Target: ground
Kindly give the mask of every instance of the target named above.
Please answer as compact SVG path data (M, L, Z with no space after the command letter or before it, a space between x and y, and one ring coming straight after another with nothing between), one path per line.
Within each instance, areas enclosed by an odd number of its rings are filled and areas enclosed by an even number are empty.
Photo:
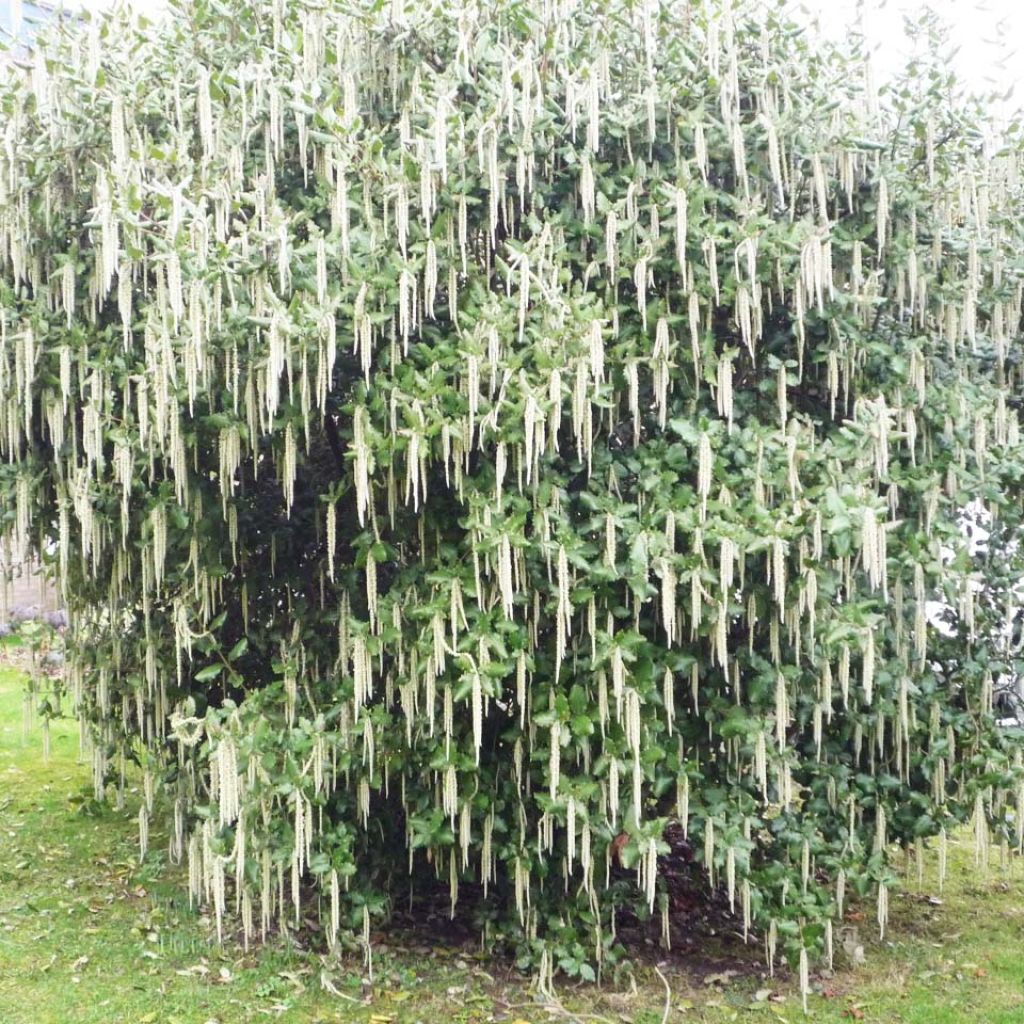
M22 674L4 663L0 650L0 1003L0 1024L231 1024L278 1019L289 1024L324 1022L485 1024L544 1024L555 1021L643 1024L742 1021L797 1021L803 1014L794 978L766 978L757 949L736 943L705 947L698 962L691 954L659 960L650 950L640 956L632 981L606 987L562 985L556 1002L542 1000L507 964L481 958L473 950L377 942L374 981L365 980L360 957L329 962L315 952L279 944L247 952L211 941L209 919L187 904L181 870L165 864L166 835L153 828L146 862L139 864L136 821L139 793L130 787L124 809L96 805L90 798L90 767L78 758L78 726L65 721L52 728L50 760L44 761L38 727L24 734ZM814 975L809 1009L814 1021L922 1024L1020 1024L1024 1019L1024 871L1018 862L984 872L974 864L973 846L966 837L950 849L951 876L940 898L929 870L919 886L915 872L892 902L890 930L882 943L873 927L873 907L856 910L833 976Z

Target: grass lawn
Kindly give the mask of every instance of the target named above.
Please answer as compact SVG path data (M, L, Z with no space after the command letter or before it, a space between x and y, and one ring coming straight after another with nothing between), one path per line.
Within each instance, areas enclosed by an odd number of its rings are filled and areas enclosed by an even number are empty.
M557 1005L538 1001L505 964L480 959L470 950L426 947L376 949L374 983L364 981L360 957L329 963L313 952L279 944L251 952L211 942L209 919L187 905L181 869L165 863L166 835L153 828L146 863L138 863L136 819L139 795L131 791L125 810L95 806L90 800L90 766L79 761L77 725L65 721L51 730L51 758L44 764L38 731L23 741L23 679L16 670L0 668L0 1024L228 1024L279 1019L287 1024L344 1021L383 1024L564 1021L661 1024L667 993L648 953L628 991L563 985ZM891 925L885 943L878 942L871 907L865 907L849 946L864 945L865 962L856 967L840 949L834 977L815 976L810 1011L818 1022L905 1022L909 1024L1021 1024L1024 1020L1024 876L1019 865L983 874L975 866L968 841L950 849L950 879L938 903L933 876L892 898ZM669 986L668 1020L677 1022L794 1021L803 1017L793 978L766 979L756 949L737 946L702 955L700 964L670 955L659 967ZM324 989L323 975L341 996Z

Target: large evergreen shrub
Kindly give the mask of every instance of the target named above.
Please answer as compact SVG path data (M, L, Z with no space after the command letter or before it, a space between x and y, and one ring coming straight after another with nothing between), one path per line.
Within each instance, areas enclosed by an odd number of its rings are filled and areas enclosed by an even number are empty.
M1019 132L997 140L936 61L920 63L881 101L853 56L814 43L780 15L708 4L508 0L460 5L195 0L155 26L100 19L57 26L45 45L9 65L0 88L0 526L8 559L47 547L72 618L70 688L90 731L99 794L138 759L146 779L140 839L162 791L174 812L172 855L188 858L192 890L222 921L237 909L247 938L318 915L332 944L406 900L450 885L452 911L471 882L473 910L490 940L509 940L547 976L555 966L586 976L614 947L615 910L670 916L658 869L670 821L744 925L795 956L828 946L847 891L872 895L885 925L890 842L923 843L974 815L982 855L990 833L1021 845L1020 756L992 729L993 678L1013 667L1001 622L1014 618L1021 473L1022 193ZM993 540L974 554L959 521L972 502L986 510ZM929 601L949 606L943 631L929 625Z

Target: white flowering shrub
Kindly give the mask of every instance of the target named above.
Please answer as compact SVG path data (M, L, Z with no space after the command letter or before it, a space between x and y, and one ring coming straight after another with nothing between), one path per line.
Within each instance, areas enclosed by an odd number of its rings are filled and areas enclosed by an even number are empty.
M586 977L616 954L616 919L661 914L663 942L674 930L660 859L685 836L698 871L772 958L827 954L848 892L874 897L885 927L891 842L918 849L973 816L979 843L1022 844L1020 753L992 728L993 677L1014 667L992 624L1013 618L1021 484L1021 135L989 133L978 105L957 98L939 60L919 63L892 92L876 94L860 57L814 46L778 14L680 2L525 0L459 5L255 1L231 7L195 0L156 25L90 20L55 26L42 46L7 66L0 89L0 527L7 564L47 547L70 614L68 686L90 730L97 793L117 784L127 758L143 764L142 847L156 807L173 815L171 857L187 859L192 893L252 937L319 919L331 946L386 915L394 902L450 890L451 912L473 915L488 941L512 946L547 979L556 968ZM972 500L987 508L1002 544L971 554L957 515ZM930 600L951 609L944 633L928 624Z

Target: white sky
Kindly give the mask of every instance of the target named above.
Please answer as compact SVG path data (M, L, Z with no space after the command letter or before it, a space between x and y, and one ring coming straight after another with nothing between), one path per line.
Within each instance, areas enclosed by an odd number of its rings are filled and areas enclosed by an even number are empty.
M1013 109L1024 102L1024 58L1019 49L1024 43L1024 0L931 0L930 5L950 27L952 44L960 48L952 62L963 80L977 92L1005 91L1014 85L1015 90L1008 103ZM913 44L904 31L904 14L922 11L926 5L920 0L791 0L791 6L817 20L824 33L839 38L860 18L875 59L876 79L880 83L912 55ZM164 0L129 0L137 10L156 14L164 5ZM94 7L107 5L111 0L65 0L65 5L71 7Z
M803 0L801 6L820 22L821 29L831 36L841 36L849 25L857 23L859 10L866 37L873 52L878 82L904 65L914 51L914 44L905 31L904 16L921 12L929 6L950 29L950 46L956 48L952 63L959 75L974 91L983 92L1015 90L1007 102L1013 109L1024 102L1024 56L1020 50L1024 40L1024 0L933 0L927 5L919 0Z

